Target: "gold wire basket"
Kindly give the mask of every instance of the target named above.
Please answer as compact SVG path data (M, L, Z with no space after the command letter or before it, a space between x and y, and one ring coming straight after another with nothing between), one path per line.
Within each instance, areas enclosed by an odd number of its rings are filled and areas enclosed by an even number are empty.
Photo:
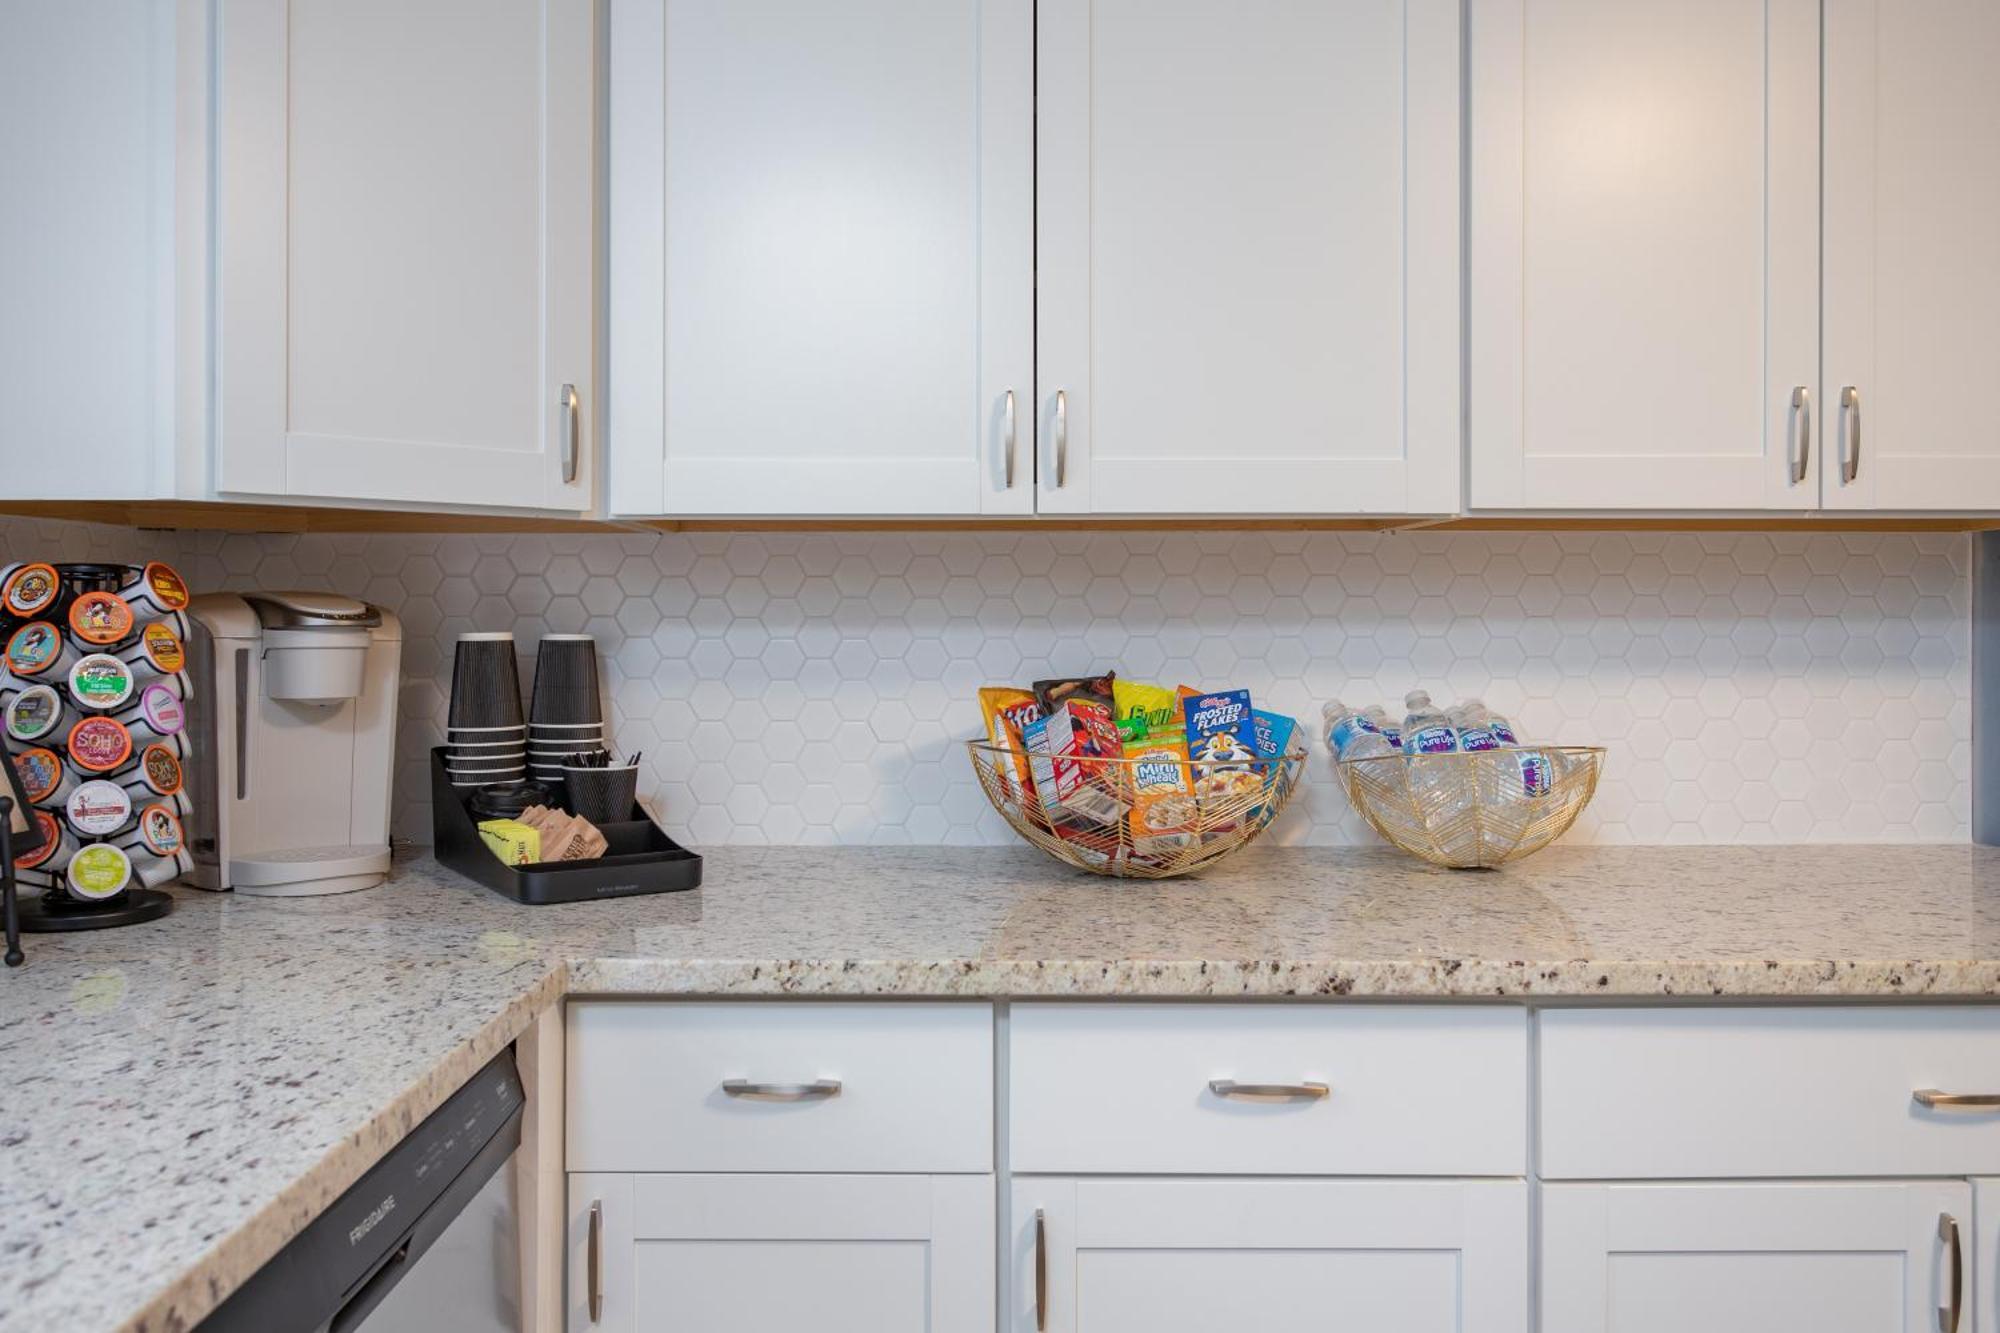
M1493 867L1537 852L1568 830L1595 793L1605 753L1602 747L1531 746L1429 755L1392 754L1341 761L1335 767L1353 805L1382 837L1406 852L1437 865L1454 868Z
M1068 865L1110 877L1157 879L1176 877L1207 867L1255 840L1281 813L1297 789L1306 756L1302 748L1277 757L1218 764L1185 764L1186 793L1161 796L1146 802L1136 829L1133 814L1141 760L1118 757L1079 759L1083 788L1053 811L1044 808L1023 754L976 739L966 743L983 792L1009 825L1024 838Z

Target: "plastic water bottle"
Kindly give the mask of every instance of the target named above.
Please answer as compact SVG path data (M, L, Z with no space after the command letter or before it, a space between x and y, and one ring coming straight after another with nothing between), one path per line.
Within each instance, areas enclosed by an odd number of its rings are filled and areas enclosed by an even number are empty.
M1461 749L1459 734L1447 714L1433 703L1427 691L1419 689L1410 692L1405 698L1407 712L1402 733L1403 748L1406 754L1417 755L1452 753Z
M1510 720L1492 711L1477 697L1469 697L1459 706L1475 718L1474 724L1492 733L1501 746L1510 748L1518 746L1520 742Z
M1323 709L1328 744L1339 760L1370 758L1395 752L1395 747L1368 716L1366 712L1351 708L1336 700L1326 704Z
M1377 731L1387 739L1394 750L1400 752L1403 748L1401 728L1388 715L1383 705L1375 703L1364 710L1364 714Z
M1458 730L1461 748L1469 753L1503 748L1503 743L1487 722L1484 706L1477 699L1469 699L1447 712L1451 722Z

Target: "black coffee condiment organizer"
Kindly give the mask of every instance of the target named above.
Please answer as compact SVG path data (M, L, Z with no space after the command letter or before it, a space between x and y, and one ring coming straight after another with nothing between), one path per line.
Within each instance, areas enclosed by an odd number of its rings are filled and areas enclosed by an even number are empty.
M511 866L502 862L479 836L476 818L451 781L444 764L445 746L431 751L435 859L505 898L534 905L584 901L683 891L701 887L703 858L677 844L635 804L629 819L597 825L608 843L605 855L595 860Z
M15 927L26 933L102 929L159 919L172 911L173 899L168 893L140 885L136 872L122 891L101 900L83 901L66 890L62 867L44 865L28 871L13 866L10 847L0 872L8 880L6 896L17 900L9 913L7 963L16 966ZM115 653L132 645L155 616L135 614L130 632L115 644L78 643L70 626L69 609L81 597L92 592L119 592L146 577L146 566L96 562L54 563L61 587L55 602L32 618L54 623L67 643L86 653ZM36 742L57 751L80 779L128 780L143 761L138 746L119 769L100 773L75 769L58 735ZM24 682L0 672L0 684L19 687L26 683L50 683L68 706L75 707L65 679L52 678L44 682ZM0 606L0 646L26 621ZM20 742L10 739L0 749L9 765ZM82 839L86 846L107 839Z

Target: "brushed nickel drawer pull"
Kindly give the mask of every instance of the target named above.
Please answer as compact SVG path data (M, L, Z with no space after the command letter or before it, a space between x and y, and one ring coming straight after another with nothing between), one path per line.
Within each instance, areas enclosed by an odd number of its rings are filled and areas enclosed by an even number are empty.
M562 441L562 456L561 461L562 479L565 484L573 484L577 481L580 462L580 399L574 384L563 384L561 392L561 399L565 417L565 429Z
M1799 386L1794 389L1791 399L1792 414L1795 421L1798 444L1793 460L1791 480L1794 485L1803 483L1808 475L1811 448L1812 426L1811 393L1808 387Z
M1005 396L1005 434L1004 485L1006 489L1012 489L1015 483L1015 472L1017 429L1016 398L1014 389L1007 389Z
M1932 1088L1916 1089L1912 1095L1914 1102L1928 1109L1954 1111L2000 1111L2000 1094L1951 1094Z
M1047 1323L1047 1276L1046 1227L1044 1210L1037 1209L1035 1215L1035 1245L1034 1268L1035 1303L1035 1326L1038 1333L1046 1333Z
M589 1320L594 1324L600 1321L603 1307L602 1268L602 1227L603 1219L601 1202L593 1201L589 1211L587 1242L587 1302Z
M1329 1085L1316 1082L1305 1082L1297 1084L1249 1084L1227 1079L1213 1079L1208 1084L1209 1091L1219 1098L1238 1100L1277 1101L1314 1101L1326 1099L1330 1094Z
M1939 1333L1959 1333L1964 1283L1963 1256L1959 1225L1950 1214L1941 1214L1938 1223L1938 1235L1941 1242L1949 1247L1949 1291L1946 1303L1938 1308Z
M840 1095L843 1083L834 1079L822 1079L807 1083L770 1083L750 1082L739 1078L722 1081L721 1089L727 1096L740 1099L782 1102L793 1102L829 1099Z
M1842 484L1853 484L1858 476L1862 445L1861 405L1858 387L1850 385L1842 387L1840 405L1847 427L1842 449Z
M1058 389L1055 402L1055 486L1059 489L1066 485L1067 446L1068 442L1067 400L1066 391Z

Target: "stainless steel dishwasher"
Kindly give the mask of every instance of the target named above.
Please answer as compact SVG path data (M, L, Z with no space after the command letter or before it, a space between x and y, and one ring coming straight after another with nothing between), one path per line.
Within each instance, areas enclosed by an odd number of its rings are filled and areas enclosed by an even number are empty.
M198 1326L198 1333L517 1333L519 1284L512 1161L519 1144L525 1097L510 1049L459 1089Z

